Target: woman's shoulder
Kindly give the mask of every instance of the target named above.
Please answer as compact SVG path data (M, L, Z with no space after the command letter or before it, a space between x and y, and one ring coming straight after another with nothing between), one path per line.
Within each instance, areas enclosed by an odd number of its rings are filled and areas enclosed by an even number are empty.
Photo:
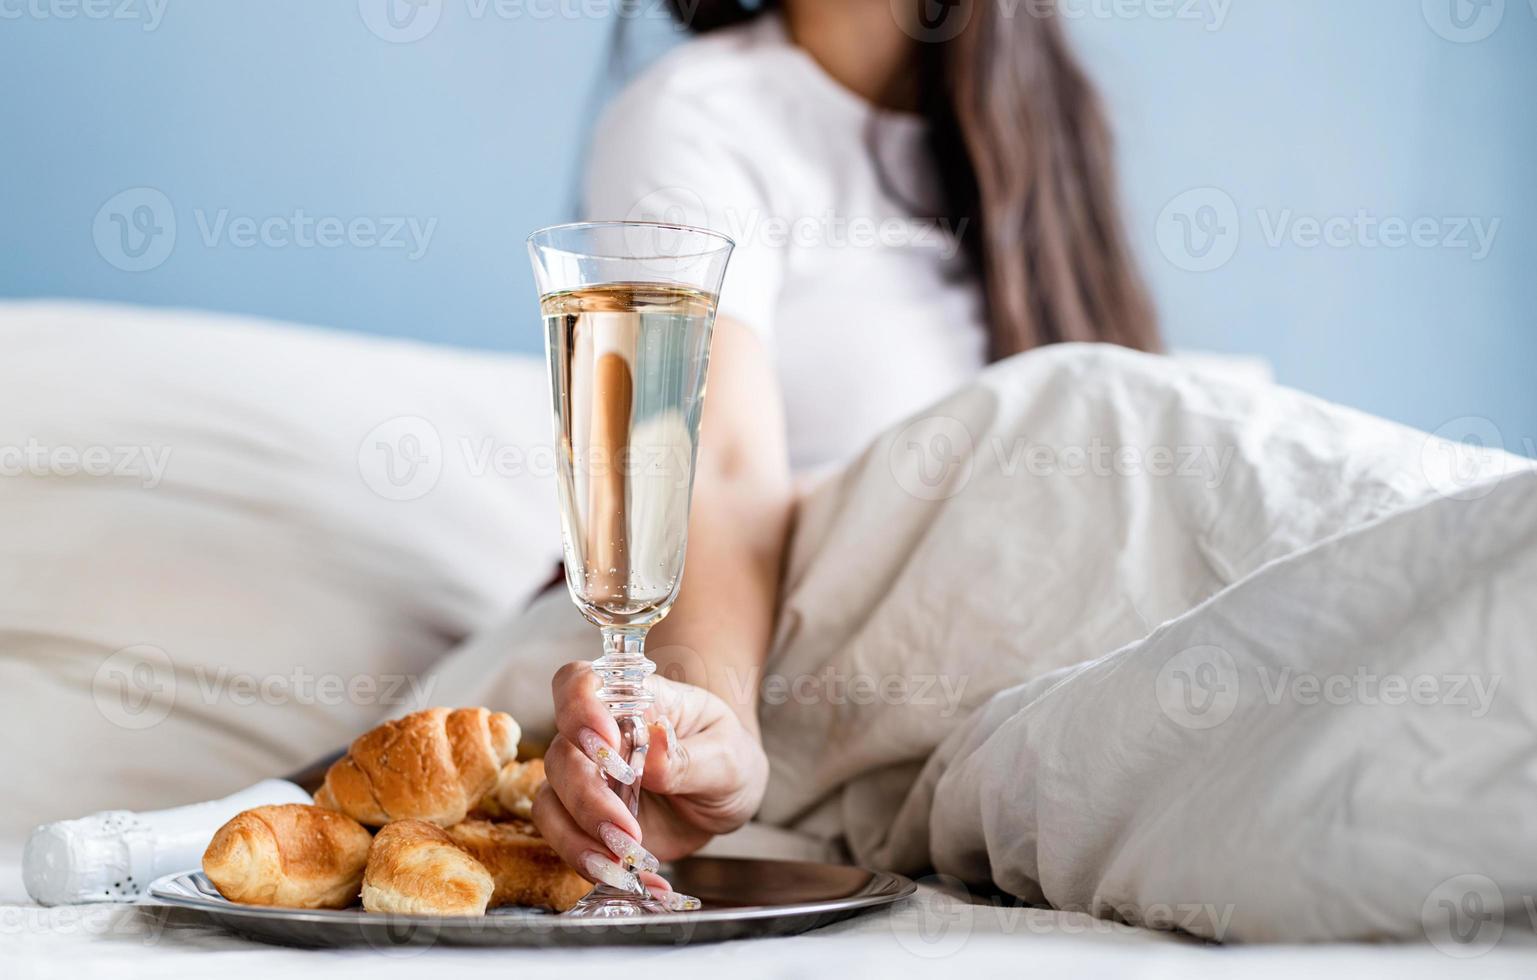
M592 131L582 201L588 217L672 221L711 227L740 238L739 219L761 213L785 213L785 188L803 183L784 179L787 172L807 166L800 151L809 137L798 117L793 72L804 71L778 17L766 16L744 25L717 31L681 44L640 75L607 107ZM746 249L739 248L733 265L747 265Z
M776 91L783 85L786 70L795 67L795 53L777 17L766 16L749 23L693 38L674 48L630 82L608 108L607 116L677 114L686 118L708 117L717 124L730 124L733 120L761 125L770 113Z

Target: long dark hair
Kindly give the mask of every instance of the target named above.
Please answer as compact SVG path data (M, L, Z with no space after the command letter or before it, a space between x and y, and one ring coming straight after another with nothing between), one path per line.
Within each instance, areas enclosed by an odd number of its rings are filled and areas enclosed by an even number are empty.
M916 22L915 36L955 36L915 44L920 101L951 227L961 229L962 244L982 283L994 359L1057 341L1104 341L1144 350L1159 350L1161 344L1152 304L1137 274L1121 227L1110 131L1097 93L1069 48L1053 2L1033 1L1005 11L995 0L954 0L941 9L945 16L967 18L958 33ZM780 6L780 0L762 0L750 7L737 0L668 0L676 19L697 34L749 21Z

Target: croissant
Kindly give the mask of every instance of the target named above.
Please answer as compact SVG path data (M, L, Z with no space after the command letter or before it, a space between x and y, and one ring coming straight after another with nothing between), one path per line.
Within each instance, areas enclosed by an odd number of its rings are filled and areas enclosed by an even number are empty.
M438 915L483 915L495 889L491 874L475 858L455 844L445 831L433 824L417 820L403 820L388 824L379 832L370 851L362 884L362 900L365 910L372 912Z
M331 766L315 799L317 805L342 812L365 825L378 827L397 820L416 819L446 827L462 821L470 810L495 787L502 766L516 757L520 728L510 715L481 708L450 709L439 707L410 714L367 732L352 743L347 754Z
M482 820L470 820L450 828L447 832L454 842L478 860L492 876L495 887L489 903L494 907L512 905L566 911L586 894L592 886L568 866L542 837L533 823L523 820L495 823Z
M534 758L523 762L509 762L502 767L493 788L469 813L471 819L504 820L513 818L531 820L534 797L546 779L543 759Z
M220 894L232 902L295 908L345 908L356 902L372 839L366 829L348 816L303 803L256 807L236 815L215 833L203 856L203 870Z

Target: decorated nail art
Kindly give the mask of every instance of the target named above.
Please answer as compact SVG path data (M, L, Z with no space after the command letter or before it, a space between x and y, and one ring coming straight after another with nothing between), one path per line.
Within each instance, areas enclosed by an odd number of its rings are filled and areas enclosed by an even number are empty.
M615 888L630 892L639 893L641 889L636 875L626 870L614 861L594 851L589 851L582 854L581 862L585 871L594 879Z
M598 734L590 729L584 728L579 732L578 741L584 753L608 775L619 782L628 785L636 781L636 773Z
M703 907L700 899L681 893L670 891L652 890L652 897L673 911L681 912L698 910Z
M599 833L603 842L620 861L625 869L631 872L642 871L657 873L660 866L659 861L636 840L612 823L606 821L599 824Z

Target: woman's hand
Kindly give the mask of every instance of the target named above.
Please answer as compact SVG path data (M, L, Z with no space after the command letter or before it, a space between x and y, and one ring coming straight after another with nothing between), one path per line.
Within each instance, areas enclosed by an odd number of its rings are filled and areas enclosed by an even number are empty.
M545 838L565 860L587 878L630 889L637 873L657 897L684 907L687 896L673 896L665 881L655 875L659 862L691 854L712 837L741 827L757 810L765 790L769 766L758 738L720 698L701 688L654 675L649 684L657 699L648 715L650 742L640 783L645 792L638 822L607 784L605 773L628 785L636 776L618 755L619 730L607 708L594 694L601 685L589 662L573 662L560 669L553 681L557 731L544 759L548 781L534 801L533 816Z
M639 876L656 898L680 908L690 904L654 875L659 861L688 855L716 835L737 829L755 813L763 797L769 769L756 728L757 684L772 638L783 548L790 520L792 494L778 384L772 361L754 330L723 316L716 323L708 372L710 396L705 402L689 525L689 555L683 581L670 614L649 633L646 643L662 673L649 681L657 701L648 715L649 748L641 780L643 791L638 822L602 777L605 770L623 783L634 781L619 757L619 727L595 694L600 685L589 662L572 663L558 671L553 684L558 734L545 756L548 784L534 801L534 816L546 838L564 859L590 879L630 890Z

